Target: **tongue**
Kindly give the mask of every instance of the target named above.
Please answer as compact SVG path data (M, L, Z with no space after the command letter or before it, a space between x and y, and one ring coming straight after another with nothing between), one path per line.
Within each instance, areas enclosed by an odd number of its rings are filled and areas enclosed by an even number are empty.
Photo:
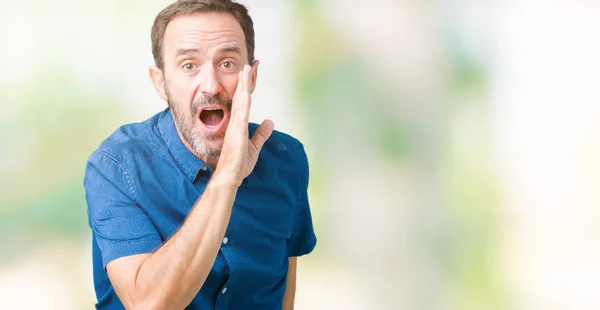
M221 121L223 117L223 111L221 110L204 110L200 115L200 119L205 125L210 126L217 126Z

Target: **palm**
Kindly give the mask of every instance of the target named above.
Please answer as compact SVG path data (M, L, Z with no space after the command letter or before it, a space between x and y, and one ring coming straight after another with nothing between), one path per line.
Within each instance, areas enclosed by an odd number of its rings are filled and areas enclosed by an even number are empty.
M256 130L251 139L248 139L248 134L249 112L251 104L250 91L250 67L246 66L239 76L238 81L238 85L233 100L231 115L227 131L225 136L223 148L219 164L224 169L239 183L251 173L257 162L260 151L262 147L273 131L273 123L268 120L264 121Z

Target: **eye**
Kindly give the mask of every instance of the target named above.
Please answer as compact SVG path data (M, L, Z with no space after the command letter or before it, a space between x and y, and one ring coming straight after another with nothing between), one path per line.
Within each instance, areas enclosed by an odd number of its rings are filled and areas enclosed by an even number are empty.
M196 69L196 65L192 63L187 63L183 64L182 68L186 71L192 71Z
M221 62L221 67L225 69L231 69L235 67L235 64L231 61L226 61L222 63Z

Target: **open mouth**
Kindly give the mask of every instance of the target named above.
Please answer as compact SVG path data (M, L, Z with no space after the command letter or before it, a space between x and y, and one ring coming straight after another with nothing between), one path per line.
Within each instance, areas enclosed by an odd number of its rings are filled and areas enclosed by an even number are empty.
M200 121L204 124L208 131L215 132L219 131L223 126L226 115L225 111L219 107L208 107L200 111L199 117Z

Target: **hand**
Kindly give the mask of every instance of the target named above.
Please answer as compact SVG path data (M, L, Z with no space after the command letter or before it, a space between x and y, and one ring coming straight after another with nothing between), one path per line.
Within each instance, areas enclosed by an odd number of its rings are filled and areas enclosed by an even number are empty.
M215 173L223 176L233 181L236 186L241 185L242 180L250 174L256 165L260 151L265 142L270 136L274 128L273 122L269 120L265 120L256 130L251 139L248 139L249 114L251 105L252 67L246 65L243 70L239 74L237 87L233 96L231 114L222 149Z

